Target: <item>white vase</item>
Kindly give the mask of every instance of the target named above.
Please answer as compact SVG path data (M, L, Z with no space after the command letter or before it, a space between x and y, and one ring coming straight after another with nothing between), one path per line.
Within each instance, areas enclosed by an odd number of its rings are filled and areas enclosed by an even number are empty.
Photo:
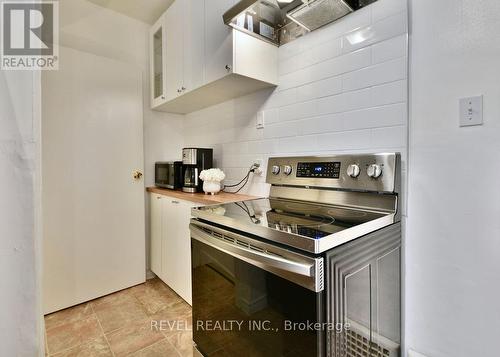
M221 186L219 181L204 181L203 184L203 189L206 195L207 194L211 193L210 194L214 195L220 191L221 190Z

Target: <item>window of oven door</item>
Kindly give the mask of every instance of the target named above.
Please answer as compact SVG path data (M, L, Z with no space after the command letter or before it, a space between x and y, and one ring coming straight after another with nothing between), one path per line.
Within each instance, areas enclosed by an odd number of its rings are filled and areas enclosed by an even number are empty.
M324 322L324 292L317 293L208 245L193 239L192 244L193 308L193 339L198 349L206 356L216 352L232 356L313 356L324 356L324 329L317 326Z

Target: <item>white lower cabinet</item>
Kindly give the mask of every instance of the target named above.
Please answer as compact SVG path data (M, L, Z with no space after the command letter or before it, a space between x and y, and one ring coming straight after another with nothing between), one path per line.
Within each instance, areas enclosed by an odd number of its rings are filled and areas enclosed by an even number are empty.
M191 284L191 250L189 224L191 216L191 208L200 205L166 196L152 193L150 197L151 213L150 211L151 223L151 248L150 252L151 262L151 270L163 281L188 303L192 305Z
M162 258L161 254L162 250L162 212L163 196L156 194L150 194L150 235L151 239L150 246L150 265L151 269L157 276L161 277L162 273Z

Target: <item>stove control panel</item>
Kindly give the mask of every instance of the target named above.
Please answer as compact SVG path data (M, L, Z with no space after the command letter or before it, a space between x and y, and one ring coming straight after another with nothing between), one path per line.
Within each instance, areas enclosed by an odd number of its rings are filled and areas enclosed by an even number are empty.
M386 192L399 192L400 184L400 164L401 158L399 153L381 153L379 154L364 154L298 157L273 157L269 158L266 182L274 186L302 187L307 188Z
M297 170L296 177L303 178L322 178L339 179L341 170L341 162L299 162L297 165Z

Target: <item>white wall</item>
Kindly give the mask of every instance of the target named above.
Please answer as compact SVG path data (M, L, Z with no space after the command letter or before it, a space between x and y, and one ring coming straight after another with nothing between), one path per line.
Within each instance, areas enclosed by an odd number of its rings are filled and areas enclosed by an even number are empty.
M185 125L186 145L215 147L216 164L226 172L228 182L240 181L255 159L261 159L265 165L269 155L321 154L358 151L362 152L379 151L401 151L406 156L407 122L407 72L406 65L407 21L406 2L402 0L380 0L372 5L346 17L335 23L279 48L280 85L275 91L267 90L233 100L187 115ZM267 195L268 189L264 177L254 177L246 192ZM263 111L265 118L265 129L255 129L256 114Z
M38 73L30 71L0 71L0 285L0 344L2 348L1 355L27 357L43 355L43 339L38 318L41 314L39 287L39 232L35 224L39 215L39 177L38 173L39 147L39 109L40 81Z
M500 3L496 0L411 0L411 104L408 226L406 251L407 267L406 285L407 345L429 356L436 357L493 357L499 355L497 342L500 334L500 283L500 188L498 183L500 176L500 42L497 37L500 30ZM479 94L484 94L484 127L458 128L458 98Z

